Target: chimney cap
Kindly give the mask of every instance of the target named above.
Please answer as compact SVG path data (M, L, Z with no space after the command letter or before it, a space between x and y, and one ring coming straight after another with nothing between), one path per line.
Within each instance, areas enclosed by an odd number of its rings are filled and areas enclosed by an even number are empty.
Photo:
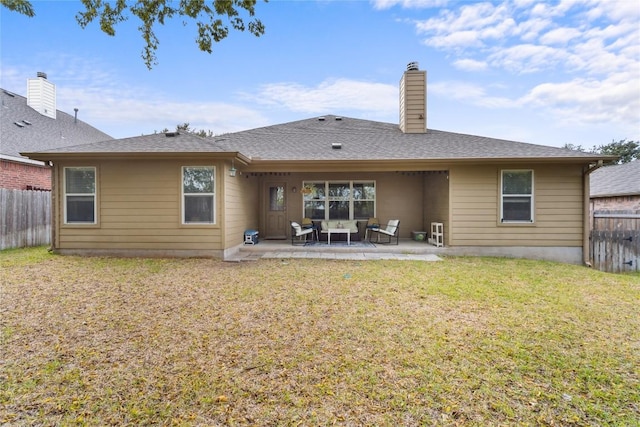
M38 78L42 78L47 79L47 74L44 72L39 71L38 73L37 71L37 76Z
M418 71L419 69L419 63L416 61L415 61L407 64L407 71Z

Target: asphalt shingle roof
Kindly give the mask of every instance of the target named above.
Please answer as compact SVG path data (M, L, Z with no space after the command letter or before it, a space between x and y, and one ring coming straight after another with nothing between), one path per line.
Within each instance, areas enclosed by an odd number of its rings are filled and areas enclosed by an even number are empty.
M0 93L1 100L0 115L0 155L21 158L20 152L34 152L58 148L73 145L114 139L107 134L72 116L59 110L56 113L56 120L42 115L27 105L27 99L23 96L18 95L1 88ZM23 127L17 126L15 122L21 123Z
M328 115L322 121L319 117L216 136L212 138L202 138L196 135L184 134L168 139L163 133L101 142L46 151L58 155L64 153L94 153L98 154L137 153L184 153L195 152L228 153L237 152L253 161L326 161L428 160L503 159L569 159L589 161L603 157L588 153L547 146L434 130L419 134L404 134L396 124ZM333 144L340 144L341 149L334 149Z
M640 161L636 160L628 163L603 167L593 172L590 177L590 197L604 197L634 195L640 195Z
M404 134L397 124L378 122L330 115L321 120L314 118L224 135L215 138L219 144L236 150L253 159L270 160L334 160L443 159L481 159L496 158L500 159L557 157L568 158L588 158L593 156L581 152L558 148L456 133L430 130L422 134ZM332 149L333 143L342 144L340 149Z
M233 152L216 144L214 138L205 138L189 132L180 132L156 133L152 134L98 142L65 147L60 149L47 150L42 153L68 153L72 154L91 153L118 154L149 153L216 153Z

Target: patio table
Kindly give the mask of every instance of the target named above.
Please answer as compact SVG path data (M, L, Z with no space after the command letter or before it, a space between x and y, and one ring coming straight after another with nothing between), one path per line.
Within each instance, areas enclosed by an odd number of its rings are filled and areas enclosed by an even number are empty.
M331 243L331 234L333 233L337 234L342 233L346 233L347 237L347 245L350 245L350 229L348 228L330 228L327 230L328 236L328 245L332 244Z

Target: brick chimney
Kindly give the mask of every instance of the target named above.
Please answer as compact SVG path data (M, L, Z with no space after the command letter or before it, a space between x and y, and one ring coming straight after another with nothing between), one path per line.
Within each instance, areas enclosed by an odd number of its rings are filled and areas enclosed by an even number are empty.
M27 84L27 105L43 115L51 118L56 119L56 96L55 85L47 80L47 75L43 72L37 72L37 78L28 79Z
M412 62L407 65L407 69L404 73L400 81L400 117L399 124L400 130L404 133L426 133L427 126L426 103L426 71L420 71L417 62Z

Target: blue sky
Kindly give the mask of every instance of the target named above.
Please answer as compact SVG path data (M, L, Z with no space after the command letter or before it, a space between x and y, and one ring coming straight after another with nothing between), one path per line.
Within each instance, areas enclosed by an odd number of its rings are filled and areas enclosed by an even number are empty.
M34 1L36 16L30 19L0 7L0 87L25 96L27 80L42 70L57 87L57 108L70 114L78 107L78 117L116 138L147 134L187 122L195 129L210 130L215 134L237 131L329 114L398 123L398 84L408 62L417 61L427 73L428 128L556 146L569 143L589 148L623 139L640 140L640 3L636 0L582 0L538 2L523 0L477 2L444 0L274 1L257 3L257 15L267 27L264 37L231 31L228 38L214 45L212 54L201 52L195 43L196 24L178 19L156 29L160 41L155 68L148 70L141 59L143 43L134 18L117 26L115 38L103 34L95 22L83 30L74 19L82 4L75 1Z

